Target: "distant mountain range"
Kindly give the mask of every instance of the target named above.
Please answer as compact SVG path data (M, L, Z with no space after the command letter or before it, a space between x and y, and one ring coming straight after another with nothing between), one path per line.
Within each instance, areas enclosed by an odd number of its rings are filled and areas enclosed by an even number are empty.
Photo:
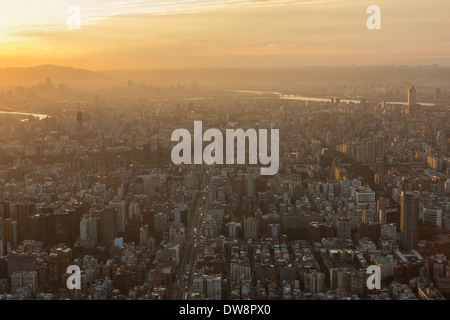
M413 67L405 66L354 66L332 67L320 66L314 67L246 68L176 69L132 70L116 70L94 71L54 65L42 65L37 67L21 68L0 68L0 86L23 86L28 87L45 82L48 76L55 86L62 83L77 87L83 87L115 85L127 85L128 80L133 80L135 84L143 83L157 85L172 85L178 83L189 84L195 82L206 84L226 84L265 83L284 83L318 81L336 82L357 81L403 81L413 83L450 83L450 68L445 68L434 66Z
M100 85L104 84L113 83L114 79L102 73L69 67L52 65L41 65L41 66L25 68L0 68L0 86L23 86L27 87L45 82L48 76L54 85L62 84L62 83L71 85L80 86Z

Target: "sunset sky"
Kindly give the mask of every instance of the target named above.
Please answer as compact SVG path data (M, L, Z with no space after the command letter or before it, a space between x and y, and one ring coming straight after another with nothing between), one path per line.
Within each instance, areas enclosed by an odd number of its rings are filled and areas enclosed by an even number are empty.
M442 66L450 66L450 0L374 0L339 0L259 1L167 0L163 1L145 0L22 0L8 1L2 0L0 15L0 67L26 67L47 64L63 65L94 70L152 68L231 67L260 67L326 65L361 65L394 64L427 65L436 63ZM381 30L367 30L367 7L373 3L381 7ZM69 30L66 23L70 15L66 10L71 4L81 8L81 30Z

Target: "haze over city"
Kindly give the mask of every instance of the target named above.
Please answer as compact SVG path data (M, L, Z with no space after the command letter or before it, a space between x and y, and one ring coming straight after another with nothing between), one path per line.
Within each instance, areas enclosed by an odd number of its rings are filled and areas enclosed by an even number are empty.
M210 317L244 315L257 312L275 317L287 312L289 306L304 312L303 300L450 300L450 39L449 0L378 0L374 3L363 0L243 0L169 0L165 1L125 0L15 0L1 5L0 16L0 300L155 300L145 306L148 315L160 308L167 317L193 315Z

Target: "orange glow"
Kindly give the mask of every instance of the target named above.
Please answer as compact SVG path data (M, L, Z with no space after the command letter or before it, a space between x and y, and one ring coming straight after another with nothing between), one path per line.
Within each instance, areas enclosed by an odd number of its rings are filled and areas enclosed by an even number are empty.
M358 1L282 1L267 5L243 5L246 1L237 2L229 1L197 1L197 7L183 8L178 1L169 1L170 6L155 0L155 6L138 7L112 8L106 0L86 2L86 8L81 5L81 17L82 25L80 30L69 30L65 24L69 16L63 5L49 8L47 13L37 11L38 18L25 12L20 14L13 5L7 6L2 14L7 22L0 25L0 67L34 66L44 64L68 65L93 70L135 68L243 67L368 64L433 64L449 65L450 45L448 34L450 23L447 14L450 4L447 0L438 0L441 11L435 6L429 9L423 1L415 0L410 1L402 0L386 3L380 2L382 13L382 30L371 31L366 28L366 5ZM93 2L100 8L98 13L93 11ZM18 19L13 19L15 11ZM21 3L34 2L22 0Z

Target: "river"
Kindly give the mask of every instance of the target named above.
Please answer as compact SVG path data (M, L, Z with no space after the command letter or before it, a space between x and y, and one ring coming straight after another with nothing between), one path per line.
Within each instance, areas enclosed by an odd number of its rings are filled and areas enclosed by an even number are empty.
M235 90L229 90L233 92L247 93L264 95L265 94L270 94L277 95L279 99L284 100L297 100L304 101L325 102L331 102L331 98L306 97L305 96L297 95L289 95L278 92L262 91ZM342 99L341 98L341 102L348 103L352 102L353 103L360 103L360 100ZM386 103L390 104L401 105L407 105L407 102L390 102L386 101ZM420 105L429 106L435 106L435 104L429 103L421 103L419 102Z
M31 116L36 117L40 120L44 119L50 116L47 115L41 114L30 113L22 112L20 112L4 111L0 111L0 114L4 114L19 115Z

